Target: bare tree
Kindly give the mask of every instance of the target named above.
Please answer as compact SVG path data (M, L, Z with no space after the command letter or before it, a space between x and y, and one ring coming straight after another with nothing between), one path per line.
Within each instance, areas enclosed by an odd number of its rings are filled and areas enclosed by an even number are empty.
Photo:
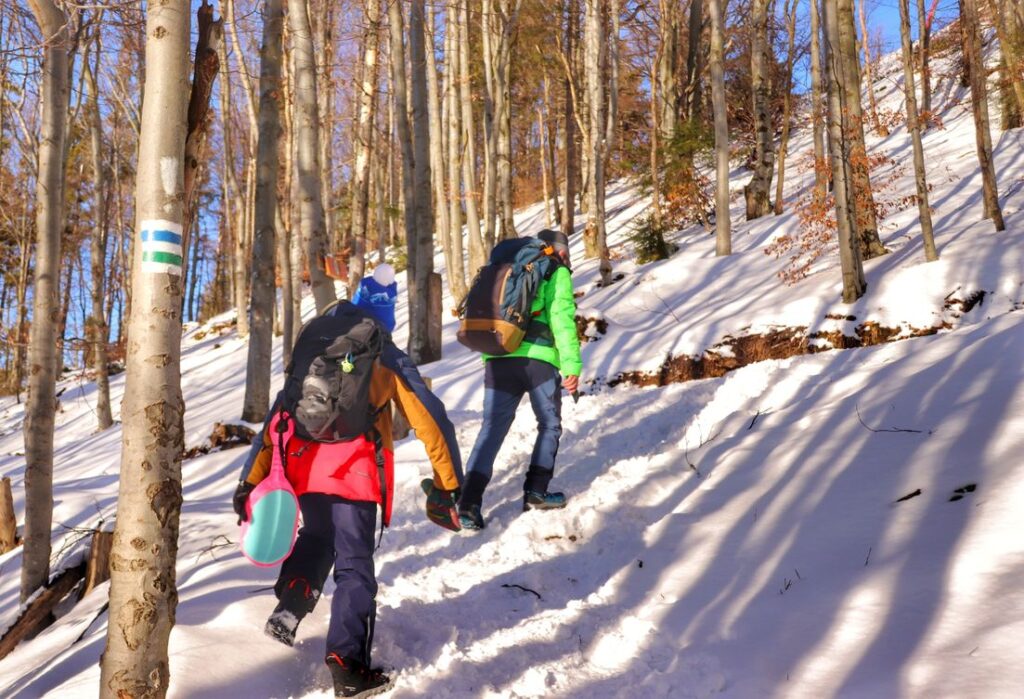
M916 101L916 89L913 68L913 54L910 33L909 0L899 0L901 42L908 127L912 141L917 200L926 260L933 261L938 259L934 241L928 195L923 149L921 139L921 130Z
M821 0L810 0L810 9L811 95L811 110L813 141L815 183L813 193L813 200L818 207L824 202L828 183L824 137L824 117L822 107L822 75L819 15L819 4Z
M877 102L874 87L873 64L870 48L870 37L867 20L866 0L858 0L859 19L861 28L861 46L863 54L864 76L867 89L872 120L875 132L880 136L887 136L889 132L887 127L880 122L877 111Z
M598 257L602 283L607 285L611 280L611 266L606 240L605 217L605 144L606 124L604 84L603 80L606 36L603 19L603 9L601 0L585 0L585 64L588 116L585 136L587 148L590 182L590 186L587 192L587 221L584 233L585 250L587 257Z
M354 130L355 142L355 159L352 174L352 208L349 238L352 248L349 260L349 296L353 296L365 270L366 239L368 226L370 166L372 152L378 75L377 66L380 20L379 0L365 0L363 10L363 27L362 42L363 46L362 75L357 94L358 102L358 121Z
M998 198L998 192L993 161L986 82L987 74L981 49L981 39L977 4L977 0L960 0L965 44L964 58L967 64L974 68L970 71L970 86L972 107L974 116L977 154L982 177L984 213L984 218L991 218L996 231L1002 231L1005 227Z
M53 443L56 376L60 359L57 346L57 314L63 216L66 117L69 101L68 23L64 12L51 0L30 0L30 6L41 30L45 45L41 87L42 127L39 141L36 187L36 255L32 320L29 341L29 377L24 429L25 449L25 501L24 548L20 591L22 602L48 581L53 501Z
M273 338L273 320L275 300L275 236L280 128L284 9L282 0L266 0L264 11L263 43L261 49L259 120L256 170L257 182L251 266L250 327L246 373L246 387L241 418L251 423L263 420L270 403L271 358ZM319 195L319 179L314 182Z
M578 14L576 0L566 0L566 23L565 42L562 56L566 69L566 76L564 86L564 112L563 116L564 142L564 189L561 230L567 237L575 233L576 182L577 177L576 138L576 124L579 117L574 109L575 93L572 70L570 68L571 57L574 53L578 26Z
M846 100L849 85L858 83L856 74L850 74L848 62L837 55L840 45L840 22L838 5L844 0L823 0L822 5L825 29L826 77L829 104L828 117L829 141L834 187L835 206L842 278L842 298L845 303L851 303L862 296L866 288L859 246L856 237L856 214L859 203L855 196L851 178L849 125L850 113Z
M859 242L862 259L870 259L888 253L879 238L875 206L869 171L869 164L864 134L864 117L861 96L861 84L856 32L854 20L853 0L837 0L838 44L832 47L834 57L844 63L841 85L845 92L842 104L847 113L844 117L844 126L849 147L848 155L853 196L856 200L855 215L857 238Z
M744 190L746 201L746 216L748 221L766 215L771 211L770 190L774 166L773 134L769 109L769 76L767 72L772 60L768 39L768 0L752 0L751 11L751 75L755 146L752 178Z
M477 160L475 126L470 80L471 71L469 45L470 45L468 11L468 0L456 0L458 4L458 26L459 100L461 104L461 123L462 175L465 198L468 250L469 273L471 277L485 264L489 251L485 244L481 231L477 202L478 192L477 188L476 165Z
M83 78L88 90L88 103L86 114L90 140L90 151L93 173L93 205L94 214L93 229L90 242L90 263L91 279L90 290L91 312L87 327L93 369L97 390L96 413L98 430L105 430L113 424L109 390L107 342L109 333L104 305L106 266L108 214L108 186L103 155L102 132L102 120L99 102L99 90L96 78L99 72L101 52L101 32L99 28L103 14L101 10L96 20L96 27L92 42L93 56L86 52L82 65ZM94 57L95 66L89 64Z
M295 92L298 179L300 191L301 234L304 243L314 299L318 313L336 300L334 284L325 274L323 262L327 246L324 207L320 180L319 147L320 137L316 71L307 0L288 0L288 19L295 66L294 82Z
M148 5L145 52L146 75L136 182L136 214L139 239L133 258L133 311L130 318L126 392L122 406L123 431L121 472L116 523L111 556L110 611L106 647L101 660L100 693L101 697L165 697L169 683L168 638L174 622L177 597L175 568L181 503L181 465L184 407L180 383L182 265L181 244L183 213L184 150L187 127L190 15L189 0L167 0Z
M784 211L784 199L785 163L788 151L792 97L792 77L794 61L796 30L796 14L797 4L796 0L785 0L783 13L786 25L787 37L787 55L786 60L782 131L779 148L778 165L778 175L776 185L776 196L774 206L774 212L777 216Z
M724 78L724 23L722 9L723 0L708 0L708 8L711 24L710 51L709 57L715 142L716 180L716 255L722 256L731 254L731 234L729 172L729 138Z

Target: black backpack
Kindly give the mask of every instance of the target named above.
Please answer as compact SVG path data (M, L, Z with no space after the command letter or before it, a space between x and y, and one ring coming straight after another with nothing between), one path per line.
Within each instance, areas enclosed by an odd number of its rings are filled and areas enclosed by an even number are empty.
M461 322L457 335L458 341L469 349L495 356L506 355L516 350L522 342L532 321L531 308L541 282L550 277L561 263L551 246L536 238L524 237L502 241L493 249L489 263L479 270L466 296L456 309Z
M343 300L311 320L302 328L296 340L291 359L286 371L282 408L294 418L297 435L303 439L330 442L348 441L363 435L370 435L379 410L370 404L369 395L373 364L380 355L389 334L371 315Z

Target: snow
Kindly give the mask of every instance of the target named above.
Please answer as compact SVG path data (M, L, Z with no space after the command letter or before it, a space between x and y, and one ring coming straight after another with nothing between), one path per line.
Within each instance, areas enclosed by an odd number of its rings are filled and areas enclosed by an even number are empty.
M938 65L936 90L945 128L926 135L939 262L925 263L913 206L881 222L889 255L867 262L868 293L853 305L840 303L838 261L833 254L795 287L776 278L785 261L763 254L769 240L799 225L792 213L744 224L739 200L733 209L735 255L716 259L713 236L697 228L675 234L680 250L668 261L636 265L624 236L649 202L628 182L609 186L610 242L622 281L598 289L596 265L572 242L581 315L609 325L584 345L583 397L563 407L564 433L554 485L571 496L565 511L521 513L521 482L536 426L528 408L521 409L499 458L483 509L489 526L478 534L452 534L427 522L418 482L431 471L422 446L411 439L398 444L396 513L376 559L380 585L375 661L395 670L394 698L431 697L1016 697L1024 694L1020 649L1024 643L1024 462L1024 240L1021 233L1022 131L997 136L996 165L1008 231L996 234L982 217L972 124L949 66ZM170 641L171 697L325 697L331 694L323 659L328 607L325 601L301 624L295 648L286 648L260 632L273 604L274 571L251 567L237 551L238 532L229 502L245 450L230 450L186 460L177 585L180 601ZM81 376L67 376L57 421L54 485L54 568L80 557L88 528L111 525L115 513L120 429L94 433L95 387ZM939 327L938 334L883 345L758 362L716 378L656 388L606 384L624 372L656 370L669 356L696 355L726 339L781 328L852 331L866 321L904 330ZM0 663L0 696L95 697L107 625L105 584ZM181 354L187 448L204 442L215 422L237 421L243 396L246 347L224 316L187 331ZM479 359L456 344L454 319L445 313L443 360L423 368L450 412L465 459L481 424L482 374ZM23 407L7 397L0 402L0 475L11 477L20 522L24 506ZM17 616L21 550L0 556L0 628ZM787 198L805 193L812 177L797 166L810 147L809 133L794 134ZM906 161L910 143L902 127L871 146ZM545 225L542 205L519 212L521 232ZM984 300L967 312L947 302L984 290ZM883 108L901 110L900 89L880 91ZM891 185L898 196L914 191L909 169ZM125 388L123 373L110 379L115 412ZM879 82L899 85L899 71L882 69ZM407 312L403 293L398 310L400 328ZM278 385L281 369L279 346L273 363ZM734 190L749 175L736 172Z

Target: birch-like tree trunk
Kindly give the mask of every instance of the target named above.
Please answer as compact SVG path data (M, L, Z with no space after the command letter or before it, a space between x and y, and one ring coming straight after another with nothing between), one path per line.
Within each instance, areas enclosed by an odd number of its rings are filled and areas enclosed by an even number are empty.
M587 144L588 162L590 170L590 185L587 191L588 206L586 227L584 233L585 252L587 257L598 257L602 284L611 283L611 265L606 240L605 216L604 177L605 154L604 139L606 131L603 73L604 44L605 36L601 0L586 0L585 31L585 64L588 112Z
M298 179L300 191L301 233L305 249L313 295L318 313L337 300L333 281L325 275L323 261L327 251L324 205L321 189L319 155L320 131L318 113L316 66L308 10L308 0L288 0L288 21L294 59L295 115Z
M481 232L477 201L478 193L478 180L476 174L477 153L475 123L471 91L468 6L470 0L458 0L458 25L459 101L461 105L461 128L462 174L466 213L469 272L468 278L475 276L477 270L485 264L490 251Z
M776 194L774 206L774 214L779 215L784 211L784 199L785 163L788 151L792 97L792 78L795 48L796 30L796 0L785 0L783 12L787 31L787 53L785 73L782 131L779 148L778 163L778 174L776 184Z
M241 418L249 422L263 421L270 404L271 359L273 339L273 321L275 301L275 236L279 158L281 99L281 83L284 15L283 0L267 0L264 9L263 36L261 50L259 121L256 169L257 183L251 265L250 328L245 392ZM315 183L319 194L319 179Z
M853 0L837 0L837 16L839 41L834 58L843 62L841 87L845 92L842 104L847 113L843 115L844 128L848 131L845 135L849 146L847 153L852 194L855 200L856 232L862 259L870 259L888 253L879 238L875 206L870 177L867 152L864 134L864 114L862 105L860 72L853 4Z
M129 320L126 388L122 408L123 434L118 508L111 557L110 607L106 647L101 660L100 695L104 697L164 697L169 684L168 639L174 622L177 600L175 568L181 503L181 468L184 406L180 382L182 266L181 241L183 215L184 165L189 79L190 2L186 0L169 0L148 5L146 25L146 74L136 182L136 211L138 238L133 257L133 310Z
M97 29L93 42L95 67L90 65L90 56L87 51L82 63L82 74L88 90L88 103L86 114L89 132L93 177L93 195L94 225L90 241L90 267L91 277L90 292L91 312L87 327L95 383L97 388L96 413L98 430L105 430L113 424L110 399L107 344L109 331L104 307L108 226L108 186L102 146L102 120L99 102L99 91L96 78L99 70L101 50L101 32Z
M816 206L821 206L825 200L828 181L824 133L825 123L823 111L822 67L821 60L822 54L820 41L821 33L819 18L819 4L822 0L810 0L810 19L811 109L815 183L812 197Z
M960 0L961 8L961 18L964 26L965 52L965 60L972 68L970 72L970 82L971 100L975 124L976 146L982 178L984 217L991 218L996 231L1002 231L1005 227L998 198L998 191L993 161L987 93L987 73L984 66L977 4L977 0Z
M416 250L411 245L416 235L416 219L411 209L413 202L413 178L414 156L412 135L409 120L407 76L404 30L404 13L401 0L388 0L388 18L392 113L393 127L401 153L401 184L399 195L400 207L403 217L408 262L407 279L414 278L417 261L415 257ZM410 307L413 297L409 289Z
M868 29L866 7L866 0L858 0L859 18L861 29L861 43L863 55L864 75L867 89L872 120L875 132L882 137L888 136L889 132L887 127L879 121L877 110L877 103L874 88L873 63L870 50L870 37Z
M848 136L851 131L847 122L851 114L845 102L847 92L843 83L858 84L857 76L848 74L848 65L832 48L840 48L840 37L838 5L842 0L822 0L823 15L825 30L825 74L829 104L828 116L829 142L834 188L835 205L842 279L842 300L846 303L852 303L862 296L866 288L856 230L856 210L858 203L853 192L849 163L851 151Z
M722 256L731 254L731 230L729 176L729 139L727 110L724 77L724 21L722 13L723 0L708 0L708 9L711 23L710 52L709 57L715 144L716 180L716 207L715 211L716 227L716 255Z
M926 261L934 261L938 259L934 241L929 203L920 125L916 101L916 90L913 67L913 53L910 33L909 0L898 0L900 19L900 29L908 128L912 141L916 191Z
M494 170L496 178L496 205L499 227L497 238L504 239L517 237L514 222L513 179L511 158L512 144L511 91L511 73L512 51L522 0L497 0L497 10L491 0L485 0L485 6L490 5L491 16L488 25L490 32L489 40L491 77L489 83L493 117L492 130L490 140L493 144Z
M752 178L745 188L747 220L756 219L771 212L770 189L774 166L774 154L772 124L769 109L770 90L768 68L772 59L768 39L768 0L752 0L751 11L751 76L755 147Z
M494 83L494 31L495 19L494 0L482 0L481 25L481 44L483 55L484 93L483 131L484 163L483 192L483 233L485 248L489 254L495 243L497 213L499 209L497 198L497 120L496 90Z
M349 238L352 250L349 260L349 298L353 297L365 271L366 240L368 228L368 212L370 188L370 165L373 147L375 111L378 82L378 50L380 27L380 13L379 0L365 0L363 11L363 43L362 77L358 87L358 114L355 132L355 155L352 176L351 224Z
M30 0L30 6L40 28L45 45L41 87L42 127L39 141L36 188L36 258L34 274L33 309L29 340L28 396L25 411L24 433L25 449L25 523L20 596L23 601L48 581L51 547L54 415L56 406L55 385L60 359L57 346L57 320L62 228L64 224L64 176L66 121L69 99L68 25L66 15L50 0Z

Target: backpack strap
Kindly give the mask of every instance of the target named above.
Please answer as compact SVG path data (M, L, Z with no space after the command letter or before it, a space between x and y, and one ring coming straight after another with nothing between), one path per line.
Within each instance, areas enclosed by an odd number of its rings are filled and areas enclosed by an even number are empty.
M376 419L389 403L385 404L375 409L371 404L370 411L370 423L371 427L366 436L373 445L381 496L381 525L380 532L374 551L378 549L382 541L383 534L386 527L385 520L387 512L387 497L386 464L382 436L376 425Z

